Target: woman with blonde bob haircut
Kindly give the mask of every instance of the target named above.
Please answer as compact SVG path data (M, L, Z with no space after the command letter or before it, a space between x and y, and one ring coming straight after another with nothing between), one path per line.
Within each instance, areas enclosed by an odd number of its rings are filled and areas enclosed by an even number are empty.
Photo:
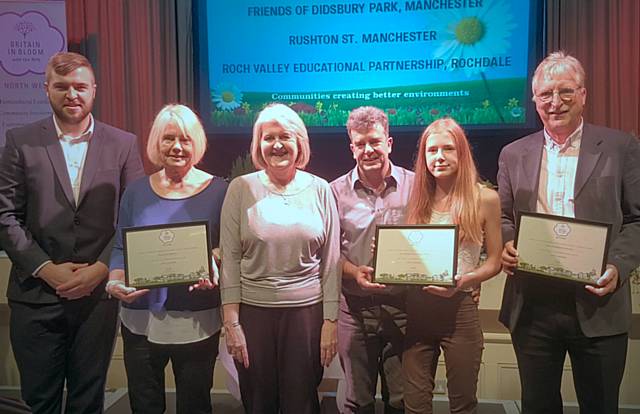
M216 264L212 262L213 274L193 286L181 285L138 290L124 285L125 272L122 235L122 228L197 221L208 221L210 242L216 256L219 241L221 209L227 187L226 181L194 167L204 156L207 141L200 121L191 109L183 105L166 105L157 115L150 132L147 148L148 157L160 170L129 185L122 198L116 237L112 253L107 291L122 302L120 316L130 403L133 413L165 413L165 367L170 360L176 382L176 412L184 414L211 414L210 393L221 327L219 291L216 286L218 277Z
M287 106L280 104L272 104L264 108L259 114L255 122L253 129L253 135L251 145L251 156L255 168L262 170L266 168L265 160L260 149L261 133L263 125L275 122L282 126L282 128L288 131L295 137L298 147L298 155L295 161L295 167L302 170L305 169L310 159L310 147L308 135L306 128L302 120L297 113Z
M455 287L430 286L410 291L407 301L407 325L405 351L403 355L403 369L406 375L405 406L406 413L432 413L433 388L438 359L442 348L445 359L448 393L451 413L475 413L477 409L476 388L483 347L483 339L477 307L471 296L470 291L498 273L500 268L501 246L500 205L497 192L479 184L477 171L468 141L461 127L453 119L445 118L434 121L421 136L415 167L415 181L408 205L407 220L408 224L457 224L459 229L458 252L458 265ZM487 255L486 261L479 266L480 252L484 244Z
M236 361L243 405L247 413L276 414L313 414L319 412L317 388L322 378L323 366L328 366L337 351L336 324L340 289L339 258L339 221L333 195L326 181L302 170L308 163L310 152L307 131L298 114L283 104L271 104L261 111L254 126L251 152L254 165L259 171L238 177L231 182L222 210L221 244L222 256L221 292L227 349Z
M169 124L173 124L179 129L183 136L190 138L193 148L191 158L191 163L196 166L201 160L205 153L207 145L207 138L201 123L197 116L191 109L186 106L177 104L168 104L157 115L152 126L147 143L147 155L149 159L154 165L159 166L163 165L161 160L160 145L164 132Z

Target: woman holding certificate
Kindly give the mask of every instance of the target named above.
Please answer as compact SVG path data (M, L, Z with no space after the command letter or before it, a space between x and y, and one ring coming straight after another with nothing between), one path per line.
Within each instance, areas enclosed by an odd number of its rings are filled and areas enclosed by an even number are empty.
M422 134L415 166L415 181L408 205L407 220L409 224L456 224L459 230L456 287L428 286L410 292L407 301L407 326L405 350L403 354L403 370L406 374L405 409L407 413L431 413L434 381L439 355L444 352L450 410L457 413L475 413L477 409L476 388L483 347L483 337L480 325L477 304L473 301L470 291L499 272L501 251L500 203L496 192L480 184L469 143L462 129L454 120L446 118L434 121ZM484 243L487 255L486 261L479 266L480 253Z
M217 354L221 323L219 309L220 303L215 262L213 282L204 278L196 285L179 285L139 290L125 286L125 260L122 228L200 221L208 222L210 247L218 247L220 214L227 187L226 182L196 168L206 149L206 137L199 119L188 107L181 105L167 105L156 116L148 139L147 154L150 160L161 169L150 176L141 179L128 186L122 198L115 243L112 254L107 292L123 302L121 313L123 346L131 409L135 413L161 413L165 411L165 366L171 361L176 383L176 413L211 413L210 391L213 381L213 371ZM178 239L170 241L171 231L167 231L167 239L158 241L158 236L147 242L168 244L177 261L182 253ZM142 260L141 255L132 255L128 260Z
M328 366L336 352L336 323L340 285L338 270L339 252L339 223L333 195L326 181L303 170L309 161L310 149L306 128L297 113L283 104L271 104L260 112L254 125L251 153L257 172L238 177L231 182L222 210L221 241L222 264L221 283L225 336L229 353L236 359L242 402L247 413L311 414L319 412L317 388L322 378L323 366Z

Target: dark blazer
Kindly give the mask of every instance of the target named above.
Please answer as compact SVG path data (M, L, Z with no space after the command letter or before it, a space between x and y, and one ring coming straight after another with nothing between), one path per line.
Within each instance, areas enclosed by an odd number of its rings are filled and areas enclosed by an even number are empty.
M77 206L74 198L65 160L51 116L34 123L7 131L5 147L0 162L0 245L8 254L12 262L7 295L10 300L31 303L57 303L60 299L47 283L31 275L44 262L50 259L54 263L72 262L92 264L99 260L108 266L119 206L119 201L126 185L144 174L135 135L96 121L88 147ZM94 290L93 295L102 295L105 289L102 283Z
M575 214L576 218L612 223L609 253L607 263L615 265L619 272L618 290L601 298L576 285L576 309L579 322L583 332L587 337L606 336L628 332L631 322L631 299L628 275L640 262L640 155L640 145L637 139L620 131L584 123L574 189ZM502 210L502 230L504 242L514 240L516 219L520 211L536 211L541 160L544 142L543 132L539 131L516 141L503 148L499 158L498 184ZM516 272L514 276L507 277L499 320L513 332L516 327L524 301L523 292L527 287L527 279Z

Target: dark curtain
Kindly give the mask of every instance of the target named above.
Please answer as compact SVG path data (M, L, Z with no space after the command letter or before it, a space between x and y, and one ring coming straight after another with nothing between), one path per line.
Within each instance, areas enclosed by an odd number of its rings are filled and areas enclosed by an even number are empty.
M585 68L586 73L587 103L584 116L586 121L630 132L636 136L640 136L640 0L548 0L548 50L563 50L579 59Z
M155 114L167 103L179 102L193 106L193 56L190 0L67 0L66 4L69 50L85 54L94 65L98 87L95 111L96 117L105 122L133 132L139 137L141 150L147 172L153 171L153 167L148 161L146 155L146 141Z

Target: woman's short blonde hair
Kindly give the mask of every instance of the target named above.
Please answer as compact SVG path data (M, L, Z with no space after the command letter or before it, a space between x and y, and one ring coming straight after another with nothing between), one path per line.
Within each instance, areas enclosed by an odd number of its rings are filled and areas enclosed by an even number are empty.
M172 124L178 128L184 136L190 138L193 146L192 165L198 164L203 157L207 146L207 139L202 125L198 117L189 107L179 104L168 104L160 110L156 116L152 126L147 144L147 154L150 161L155 165L161 167L162 163L160 155L160 142L168 126Z
M260 145L263 124L275 122L288 132L292 134L296 137L298 148L298 156L295 163L296 168L303 169L307 166L310 158L310 149L308 133L303 121L297 113L286 105L278 103L273 103L266 106L258 115L253 127L253 133L251 145L251 157L255 168L261 170L266 169L266 163L262 155Z

